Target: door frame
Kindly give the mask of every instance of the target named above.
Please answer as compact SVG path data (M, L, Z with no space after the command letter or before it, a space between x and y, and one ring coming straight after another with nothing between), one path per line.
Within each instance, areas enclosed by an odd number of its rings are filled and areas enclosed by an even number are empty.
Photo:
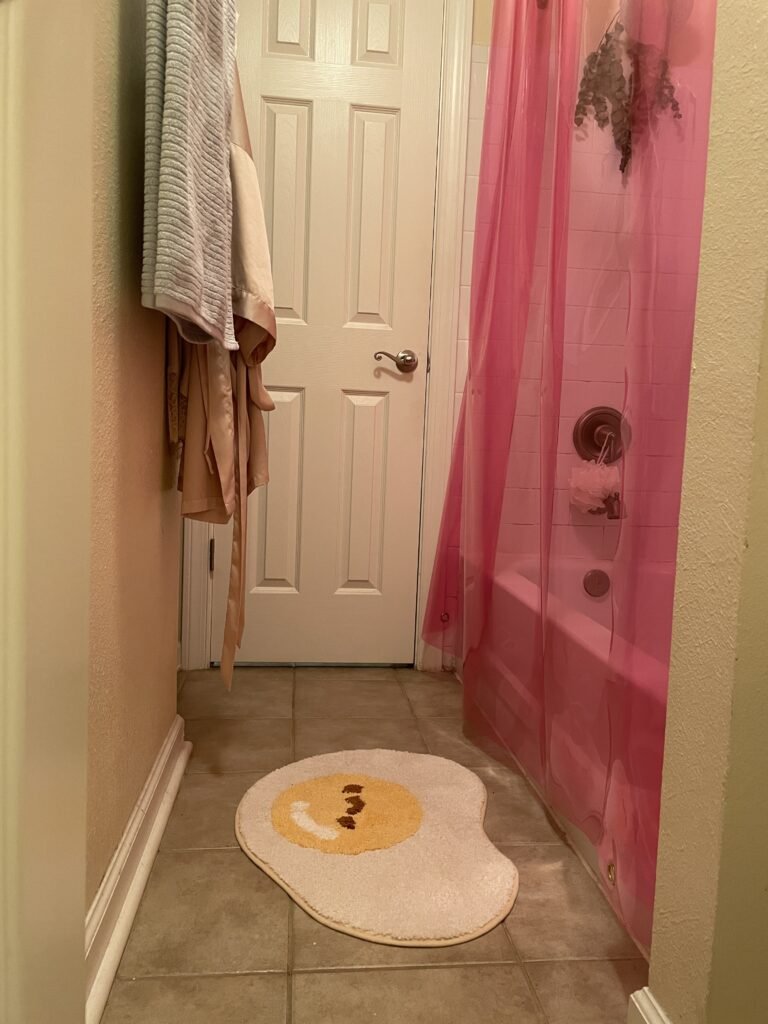
M438 670L444 666L441 652L423 643L420 634L438 541L444 499L451 464L454 414L459 307L474 0L444 0L443 36L431 296L428 350L430 365L427 382L417 603L415 630L415 665L422 670ZM181 668L188 670L208 668L211 659L212 581L209 552L214 529L211 525L184 520L181 644Z

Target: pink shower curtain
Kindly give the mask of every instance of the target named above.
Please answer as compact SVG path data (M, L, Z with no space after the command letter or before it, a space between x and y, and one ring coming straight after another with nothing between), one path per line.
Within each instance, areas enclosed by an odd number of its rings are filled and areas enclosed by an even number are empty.
M496 0L474 250L469 365L424 633L425 639L458 660L465 684L465 729L520 764L554 808L585 833L595 847L606 892L634 937L645 947L650 944L674 577L674 568L706 159L716 0L624 0L620 8L588 0ZM576 457L570 439L574 417L600 402L601 386L610 387L626 424L621 472L621 519L609 523L568 509L568 472ZM608 127L603 132L590 120L578 129L574 121L583 63L617 13L643 64L635 75L632 156L624 173ZM588 570L596 563L610 571L606 644L568 615L568 569ZM513 571L538 583L535 608L513 611L499 581ZM660 61L667 61L680 113L657 109Z

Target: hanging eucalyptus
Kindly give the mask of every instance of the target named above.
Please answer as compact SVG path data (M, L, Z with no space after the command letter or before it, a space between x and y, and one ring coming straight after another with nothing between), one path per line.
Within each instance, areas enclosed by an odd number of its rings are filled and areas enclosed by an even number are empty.
M643 132L654 125L659 114L669 111L675 119L682 119L682 114L670 74L669 61L657 47L631 39L617 16L608 28L596 50L588 55L585 62L574 117L575 125L580 128L592 112L595 122L602 131L610 125L615 146L620 155L620 171L625 174L630 164L635 139Z

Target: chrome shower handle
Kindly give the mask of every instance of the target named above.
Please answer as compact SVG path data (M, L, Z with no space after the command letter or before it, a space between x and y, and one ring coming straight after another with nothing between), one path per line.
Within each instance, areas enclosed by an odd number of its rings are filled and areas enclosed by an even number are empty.
M385 356L394 362L398 370L402 373L412 373L418 367L419 361L418 356L411 350L405 349L394 355L385 351L378 351L374 354L374 358L379 362Z

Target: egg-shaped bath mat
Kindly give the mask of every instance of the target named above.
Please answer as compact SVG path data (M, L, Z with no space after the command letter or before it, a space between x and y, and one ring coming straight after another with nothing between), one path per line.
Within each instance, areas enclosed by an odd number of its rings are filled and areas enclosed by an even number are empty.
M456 763L436 756L385 750L355 750L316 756L282 767L256 782L243 797L236 814L236 834L245 853L280 885L308 913L325 925L366 940L398 946L441 946L461 943L482 935L502 921L512 908L518 889L518 873L513 863L495 848L482 829L487 796L484 784L473 772Z

